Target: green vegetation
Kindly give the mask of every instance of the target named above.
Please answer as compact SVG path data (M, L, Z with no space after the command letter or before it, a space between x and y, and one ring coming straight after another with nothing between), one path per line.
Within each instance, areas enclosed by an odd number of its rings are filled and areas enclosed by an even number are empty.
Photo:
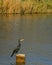
M30 13L28 14L37 13L44 13L49 12L47 13L52 12L52 6L49 2L49 4L43 0L9 0L11 1L7 0L0 0L0 13L19 13L23 14Z

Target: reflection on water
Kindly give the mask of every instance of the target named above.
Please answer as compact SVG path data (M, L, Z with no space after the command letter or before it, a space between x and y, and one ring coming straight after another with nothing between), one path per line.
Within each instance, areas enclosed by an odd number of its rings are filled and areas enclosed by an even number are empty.
M38 14L34 15L22 15L24 16L18 15L0 15L0 65L14 65L15 63L15 55L11 58L10 56L13 50L16 46L18 44L17 41L18 38L24 38L25 39L23 44L22 45L20 50L19 53L25 53L26 55L26 65L52 65L52 15Z

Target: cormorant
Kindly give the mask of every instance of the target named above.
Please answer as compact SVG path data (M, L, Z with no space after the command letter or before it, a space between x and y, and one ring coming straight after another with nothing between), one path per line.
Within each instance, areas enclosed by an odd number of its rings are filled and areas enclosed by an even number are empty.
M19 49L20 51L21 43L24 39L19 39L18 41L18 45L16 49L14 49L11 55L11 57L16 53L18 53Z

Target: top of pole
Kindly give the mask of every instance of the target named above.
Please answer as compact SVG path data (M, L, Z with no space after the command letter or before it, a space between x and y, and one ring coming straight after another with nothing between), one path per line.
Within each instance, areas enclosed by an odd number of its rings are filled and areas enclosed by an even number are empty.
M20 56L25 57L25 54L16 54L16 56Z

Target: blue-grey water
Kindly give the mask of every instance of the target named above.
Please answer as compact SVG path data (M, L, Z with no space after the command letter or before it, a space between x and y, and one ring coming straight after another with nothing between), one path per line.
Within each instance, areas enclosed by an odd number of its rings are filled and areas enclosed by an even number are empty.
M26 56L26 61L25 59L26 64L24 65L52 65L52 15L44 14L35 14L33 15L0 15L0 65L15 65L15 61L16 59L15 55L11 58L10 56L14 48L17 46L18 42L17 40L20 38L24 38L24 42L22 43L20 51L18 53L27 55Z

